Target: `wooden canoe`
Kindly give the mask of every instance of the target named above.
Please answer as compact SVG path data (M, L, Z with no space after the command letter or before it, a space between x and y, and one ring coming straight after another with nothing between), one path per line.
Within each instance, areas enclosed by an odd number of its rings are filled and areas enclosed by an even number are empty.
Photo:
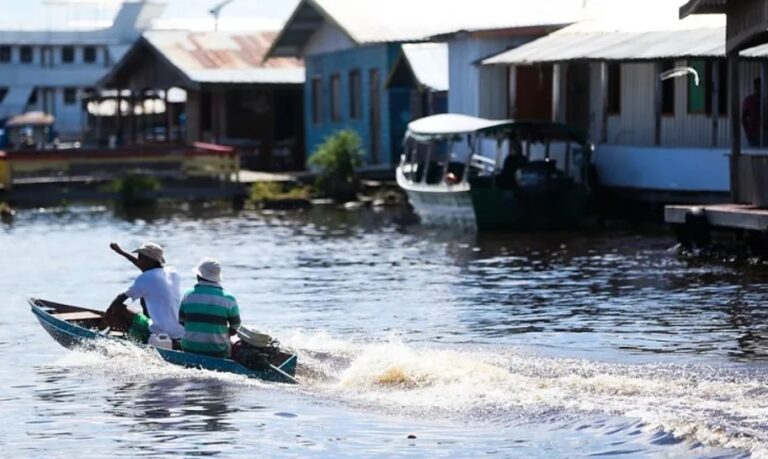
M128 341L123 333L110 332L105 334L99 330L104 315L102 311L57 303L31 297L28 301L33 312L42 326L58 343L67 348L88 347L104 339L126 342ZM270 364L270 368L256 370L248 368L233 360L153 347L166 362L181 366L242 375L252 378L281 383L296 383L295 375L297 362L296 355L279 352Z

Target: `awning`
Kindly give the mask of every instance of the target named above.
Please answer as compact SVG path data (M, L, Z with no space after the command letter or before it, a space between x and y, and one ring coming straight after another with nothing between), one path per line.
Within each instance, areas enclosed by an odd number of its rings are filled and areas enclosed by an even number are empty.
M605 18L586 21L571 26L534 41L484 60L482 64L493 65L522 65L540 63L567 62L577 60L612 61L635 61L684 58L708 58L725 56L725 17L717 15L713 16L697 16L682 20L667 17L663 20L651 21L641 20L633 21L630 15L622 18Z
M6 127L37 126L49 126L54 123L55 119L52 115L37 111L38 112L29 112L12 117L6 122Z
M439 114L419 119L408 124L407 136L415 138L449 137L470 134L481 131L510 124L512 120L491 120L459 114Z
M439 114L415 120L409 124L406 137L421 141L428 141L436 139L459 137L470 134L482 134L488 136L492 136L499 133L517 138L520 141L527 141L537 143L552 141L574 142L584 145L590 144L587 132L576 127L554 122L540 121L491 120L459 114Z

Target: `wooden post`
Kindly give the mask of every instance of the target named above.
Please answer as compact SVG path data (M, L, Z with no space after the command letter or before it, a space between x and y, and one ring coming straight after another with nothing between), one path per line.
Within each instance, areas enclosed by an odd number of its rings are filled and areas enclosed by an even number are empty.
M654 145L661 145L661 139L662 117L661 113L662 109L662 95L663 85L659 76L661 73L661 63L657 61L654 65L654 140Z
M608 102L609 98L608 91L608 66L607 62L601 62L600 65L601 82L602 96L602 108L601 131L601 143L608 143Z
M173 113L171 105L169 101L169 89L164 89L165 118L165 131L166 129L165 142L167 143L171 143L173 139L172 131L174 126L173 119Z
M117 100L116 121L116 142L119 146L123 141L123 129L122 104L122 89L118 88L116 102Z
M712 102L711 106L712 108L711 119L712 123L711 142L711 147L716 148L718 144L718 135L720 111L719 100L720 96L721 86L719 67L722 63L718 60L712 61L712 69L711 76L713 84Z
M563 70L562 66L565 64L554 64L553 67L552 90L552 121L556 122L560 121L561 113L561 75Z
M763 61L761 64L761 89L760 112L760 147L765 148L768 144L768 124L764 121L768 119L768 61Z
M739 202L740 198L738 191L739 187L739 165L742 151L741 140L741 124L740 120L741 108L740 79L740 74L738 53L728 53L728 59L730 88L729 92L730 98L731 149L730 173L731 183L731 194L733 202Z
M131 90L130 95L130 105L131 131L131 141L134 146L137 142L137 127L138 121L136 113L136 95L134 90Z

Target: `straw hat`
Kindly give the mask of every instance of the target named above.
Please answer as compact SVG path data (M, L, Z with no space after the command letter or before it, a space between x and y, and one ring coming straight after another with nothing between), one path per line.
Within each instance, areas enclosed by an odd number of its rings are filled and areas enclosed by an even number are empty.
M163 248L159 245L155 243L151 242L144 242L139 248L133 251L133 253L137 253L160 263L161 264L165 264L165 260L163 256Z

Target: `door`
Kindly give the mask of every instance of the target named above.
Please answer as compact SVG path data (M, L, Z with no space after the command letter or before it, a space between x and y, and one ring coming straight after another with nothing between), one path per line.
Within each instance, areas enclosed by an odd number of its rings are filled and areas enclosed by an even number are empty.
M552 105L553 97L552 92L553 70L552 65L538 65L536 66L517 66L516 71L515 106L512 111L511 117L520 120L529 120L552 121Z
M371 164L379 164L380 160L381 136L381 89L380 74L378 69L372 69L370 72L370 112L369 116L370 126L370 154Z

